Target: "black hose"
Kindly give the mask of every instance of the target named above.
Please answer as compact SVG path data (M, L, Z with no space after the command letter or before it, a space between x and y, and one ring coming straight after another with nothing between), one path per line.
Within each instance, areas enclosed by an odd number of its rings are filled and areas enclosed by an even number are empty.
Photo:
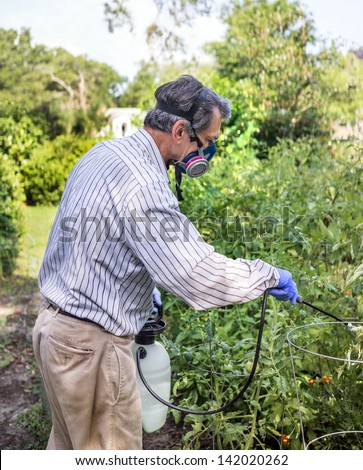
M141 380L146 388L153 397L163 404L171 408L184 413L198 415L212 415L224 411L232 405L239 399L240 399L245 392L252 381L255 373L259 358L261 346L263 330L265 321L265 315L268 292L266 289L263 298L258 333L254 359L250 373L246 382L236 396L224 405L218 408L211 410L197 410L187 409L166 401L155 393L147 382L142 372L140 360L145 357L147 353L144 347L139 347L137 350L136 359L138 372ZM299 303L302 303L342 323L349 327L349 323L322 309L300 298Z
M187 409L166 401L155 393L147 382L143 374L141 367L141 356L145 357L146 348L140 347L137 350L136 359L138 372L141 380L146 388L153 397L163 404L171 408L184 413L198 415L212 415L224 411L232 405L239 399L240 399L245 392L252 381L255 373L259 358L261 346L263 330L265 319L265 315L268 292L266 289L263 298L257 340L254 359L250 373L246 382L236 396L224 405L218 408L211 410L197 410Z

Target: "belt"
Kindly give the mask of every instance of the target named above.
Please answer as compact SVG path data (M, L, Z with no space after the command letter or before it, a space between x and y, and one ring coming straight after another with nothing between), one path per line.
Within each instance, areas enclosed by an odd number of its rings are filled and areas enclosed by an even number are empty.
M91 320L86 318L82 318L64 311L55 305L51 304L49 304L47 308L51 308L55 311L56 311L60 314L70 318L82 321L93 324L94 325L100 326L99 324Z

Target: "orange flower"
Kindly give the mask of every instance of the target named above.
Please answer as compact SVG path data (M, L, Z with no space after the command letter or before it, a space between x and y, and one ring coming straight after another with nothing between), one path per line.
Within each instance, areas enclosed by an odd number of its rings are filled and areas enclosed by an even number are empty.
M290 445L290 439L286 434L282 434L281 436L282 442L286 445Z
M329 383L331 380L331 376L328 376L324 375L320 382L321 383Z
M353 290L349 289L345 291L346 295L352 295L352 291Z
M311 377L308 381L308 384L311 385L315 384L316 382L316 380L312 378Z

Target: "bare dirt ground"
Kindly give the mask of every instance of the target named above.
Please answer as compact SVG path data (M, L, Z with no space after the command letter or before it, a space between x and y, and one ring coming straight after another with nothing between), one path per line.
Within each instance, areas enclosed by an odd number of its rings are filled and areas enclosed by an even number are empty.
M31 339L32 330L37 314L41 300L39 294L31 292L22 296L13 295L0 299L0 330L1 334L0 355L0 420L1 424L0 441L0 449L43 449L46 444L44 430L39 429L40 425L37 421L32 426L22 424L21 413L28 412L31 406L38 404L38 422L40 413L40 424L42 420L41 413L44 409L44 426L46 430L49 420L44 406L40 406L41 402L39 374L34 361ZM143 448L151 450L176 449L181 448L181 436L186 432L182 424L177 426L170 414L166 423L162 429L154 433L144 433L143 442ZM38 436L43 433L43 442Z
M37 311L37 306L40 298L35 294L20 297L12 296L0 299L1 342L0 357L1 372L0 379L0 418L2 430L0 434L0 449L20 449L35 445L31 434L25 429L21 429L17 423L20 414L39 401L39 393L36 393L37 385L39 386L39 379L32 363L33 352L31 342L31 330L35 320L35 316L32 312Z

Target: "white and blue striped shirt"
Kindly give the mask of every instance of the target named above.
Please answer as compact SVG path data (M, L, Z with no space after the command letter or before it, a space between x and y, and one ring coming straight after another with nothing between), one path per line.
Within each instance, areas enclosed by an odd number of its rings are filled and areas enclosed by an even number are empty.
M79 160L69 176L50 235L42 266L39 273L39 284L41 293L49 302L74 315L98 322L107 331L120 336L135 334L140 330L152 311L152 294L155 283L183 300L193 308L199 310L246 302L256 298L268 288L277 285L279 276L275 268L260 260L233 260L215 252L212 246L204 242L193 224L180 212L177 200L169 187L169 179L164 161L154 141L147 131L142 129L129 137L101 142L95 146Z

